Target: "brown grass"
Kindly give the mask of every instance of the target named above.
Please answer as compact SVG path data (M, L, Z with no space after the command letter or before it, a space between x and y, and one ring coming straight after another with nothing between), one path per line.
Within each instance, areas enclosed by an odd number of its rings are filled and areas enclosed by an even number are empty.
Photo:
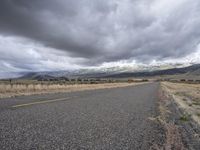
M76 91L91 90L108 88L112 88L130 86L137 85L143 83L110 83L92 84L74 84L68 85L70 84L35 84L29 83L31 84L0 84L0 98L10 97L14 96L25 95L37 94L57 92L71 92Z
M189 114L192 119L199 124L200 124L200 117L197 115L200 114L200 85L198 84L192 84L174 83L165 82L161 84L165 89L166 92L173 97L174 100L178 105L181 109L183 109L186 114Z
M155 121L159 122L164 128L165 130L165 142L163 146L161 147L155 146L154 149L159 150L172 150L170 149L184 150L185 148L183 144L179 129L178 128L174 123L174 122L168 119L168 117L171 113L168 109L167 105L168 106L171 103L169 98L162 86L161 85L161 89L159 91L159 110L160 114L156 119L155 117Z

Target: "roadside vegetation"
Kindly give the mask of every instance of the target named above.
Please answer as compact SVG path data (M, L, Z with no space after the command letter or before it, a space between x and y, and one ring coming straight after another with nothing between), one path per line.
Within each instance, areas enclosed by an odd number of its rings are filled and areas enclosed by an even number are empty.
M162 84L167 92L171 95L180 108L185 112L185 113L186 114L179 119L184 120L186 121L190 119L188 118L191 118L200 125L200 115L199 117L200 111L200 84L177 83L167 82L163 82Z
M161 117L160 117L166 129L166 135L170 135L171 136L166 136L166 141L170 141L172 142L171 146L168 144L171 148L175 146L176 148L174 149L199 149L200 145L200 107L199 103L200 99L200 84L198 84L198 82L193 83L184 81L182 81L177 82L161 82L159 108L160 106Z
M9 97L23 95L40 94L44 93L71 92L76 91L91 90L107 88L111 88L129 86L136 85L147 82L149 81L145 79L146 80L140 79L142 80L136 79L138 80L128 79L119 80L115 79L67 79L59 80L55 79L53 80L1 80L0 83L0 98L4 98Z
M159 96L158 103L158 109L159 115L155 117L149 119L153 121L159 125L163 127L164 132L163 133L164 139L165 139L162 145L155 145L155 144L150 148L153 150L173 150L171 149L178 150L184 150L186 149L182 139L180 131L178 127L175 123L171 116L175 117L174 116L170 108L170 106L172 102L169 98L165 91L165 88L164 90L162 85L161 84L158 95Z
M199 81L191 80L173 80L167 81L165 80L160 83L159 97L158 106L159 115L154 118L149 118L152 120L163 126L164 132L165 141L162 146L156 145L151 149L158 149L156 150L165 149L199 149L200 143L200 86Z

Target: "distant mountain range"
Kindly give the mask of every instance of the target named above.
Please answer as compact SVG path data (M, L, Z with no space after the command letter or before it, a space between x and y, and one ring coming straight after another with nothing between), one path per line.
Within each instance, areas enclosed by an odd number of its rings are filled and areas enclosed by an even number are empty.
M199 76L200 74L200 64L196 64L190 66L179 68L174 68L161 70L147 71L139 71L135 72L125 71L121 72L116 70L118 69L113 70L109 69L110 70L86 70L68 71L47 72L40 72L28 73L21 77L21 78L26 79L41 79L60 78L64 77L69 78L120 78L139 77L152 77L156 76L173 75L192 75Z
M133 77L148 77L161 76L178 75L195 76L199 76L200 74L200 64L195 64L197 65L187 66L189 67L176 68L161 70L151 71L135 72L132 73L128 72L116 74L110 75L106 77L118 78Z
M174 66L170 66L170 69L162 69L165 68L169 68L169 65L168 67L158 66L152 66L148 68L147 66L141 66L140 68L128 67L114 67L99 69L83 69L71 71L54 71L36 72L28 72L15 73L9 76L7 76L7 78L11 78L16 77L22 79L45 80L44 79L48 80L51 79L60 78L64 79L71 78L127 78L134 77L138 78L143 77L167 76L175 75L194 76L200 76L200 64L194 64L196 65L192 65L185 67L180 67L180 66L172 68Z

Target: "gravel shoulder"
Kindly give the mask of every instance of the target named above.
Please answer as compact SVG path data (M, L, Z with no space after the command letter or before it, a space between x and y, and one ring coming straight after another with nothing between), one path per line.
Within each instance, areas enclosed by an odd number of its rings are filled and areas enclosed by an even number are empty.
M161 83L160 100L160 110L162 118L161 119L164 123L168 129L166 133L170 135L169 136L166 140L171 141L171 145L179 149L199 150L200 146L200 127L197 121L196 121L193 116L197 113L193 113L197 110L192 110L196 108L189 107L188 102L183 98L187 95L183 93L191 94L191 96L196 96L190 93L194 93L195 91L191 89L192 85L188 85L186 88L186 85L177 85L173 83ZM193 99L189 100L193 102ZM174 143L172 142L175 141Z

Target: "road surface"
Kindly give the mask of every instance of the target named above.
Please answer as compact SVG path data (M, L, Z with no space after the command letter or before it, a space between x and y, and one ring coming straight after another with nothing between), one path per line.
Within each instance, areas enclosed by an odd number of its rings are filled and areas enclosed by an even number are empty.
M0 148L13 150L14 149L93 149L141 149L149 149L152 145L161 143L162 135L159 127L150 120L149 117L153 117L157 115L157 108L158 83L150 83L146 84L134 86L118 88L87 91L68 93L49 94L43 95L25 96L0 100Z

